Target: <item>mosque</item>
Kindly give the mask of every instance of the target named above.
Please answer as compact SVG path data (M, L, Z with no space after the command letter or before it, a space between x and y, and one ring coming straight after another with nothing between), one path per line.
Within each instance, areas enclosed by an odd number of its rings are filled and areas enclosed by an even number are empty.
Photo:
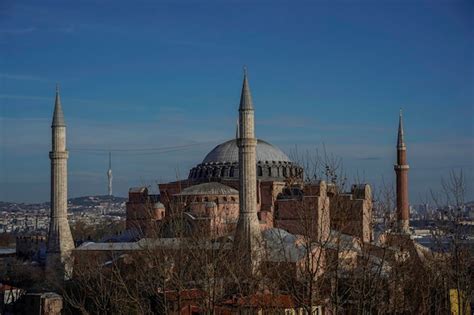
M237 139L232 139L218 145L207 154L202 161L190 170L188 179L167 183L159 184L160 195L150 195L146 187L130 188L127 206L127 228L137 230L146 235L148 231L155 230L165 223L168 216L172 216L174 208L184 209L187 226L191 228L196 226L212 235L220 236L233 231L237 222L239 213L239 168ZM349 192L339 193L336 186L322 181L304 184L304 169L295 163L278 148L258 138L256 148L256 165L257 179L256 183L257 213L261 230L278 227L296 234L302 233L296 229L302 214L297 211L297 202L303 197L314 197L320 199L313 212L330 212L328 222L332 227L359 238L369 243L372 239L370 223L372 219L372 199L370 186L366 184L353 185ZM344 200L344 211L340 211L340 203Z
M239 120L236 137L216 146L190 171L187 179L159 184L159 195L150 194L147 187L134 187L129 190L129 199L126 206L126 231L118 236L112 236L99 242L86 242L75 249L67 219L67 173L66 126L57 89L52 128L53 143L51 154L51 220L47 246L46 270L71 274L73 267L89 257L103 257L104 261L133 254L151 246L172 250L186 238L194 237L221 242L225 241L230 255L238 255L242 260L242 266L253 275L261 264L278 264L284 261L292 265L297 276L297 270L305 268L306 257L314 252L323 253L325 260L338 259L330 250L334 235L338 235L337 242L343 240L354 245L351 249L355 257L368 248L378 248L373 236L372 215L373 206L371 188L368 184L353 184L349 191L344 191L335 183L305 178L305 170L277 147L264 140L255 138L254 107L247 73L245 70L239 107ZM391 247L392 257L399 257L399 251L408 251L414 257L421 257L421 249L410 240L409 230L408 173L402 119L400 114L397 146L397 162L394 167L397 177L397 226L384 239L385 244ZM309 239L312 245L308 247L301 241ZM269 255L261 255L264 250L269 251ZM377 256L377 249L372 255Z

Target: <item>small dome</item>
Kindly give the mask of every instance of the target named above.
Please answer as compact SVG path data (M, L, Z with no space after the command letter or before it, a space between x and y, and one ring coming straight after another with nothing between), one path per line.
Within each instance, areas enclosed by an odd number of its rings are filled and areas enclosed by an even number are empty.
M211 152L207 154L202 163L224 163L229 162L231 163L238 162L238 148L236 138L225 142L215 147ZM256 158L257 162L273 162L271 161L280 162L291 162L291 161L286 154L276 147L262 140L258 139L257 141L256 154Z
M184 189L181 193L177 194L181 196L206 195L237 195L240 193L233 188L230 187L217 182L208 182L210 183L205 183L191 186Z
M165 207L161 202L157 202L154 204L154 208L157 209L164 209Z

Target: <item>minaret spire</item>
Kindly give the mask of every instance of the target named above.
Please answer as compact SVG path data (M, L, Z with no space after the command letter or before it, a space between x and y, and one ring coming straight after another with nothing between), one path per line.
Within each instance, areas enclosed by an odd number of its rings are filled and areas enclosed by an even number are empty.
M255 137L254 126L254 110L248 82L247 70L244 66L244 76L239 109L239 136L237 140L239 151L239 217L235 233L234 248L236 252L242 259L243 266L246 272L251 274L257 272L261 259L261 255L262 237L257 214L257 191L256 186L257 182L256 171L256 149L257 141Z
M53 116L52 126L55 127L61 126L63 127L67 126L65 125L64 114L62 108L60 97L59 84L56 84L56 89L55 104Z
M51 162L51 200L50 204L51 208L49 230L47 243L46 264L47 270L54 273L59 274L63 277L67 277L70 273L72 269L71 253L74 246L73 240L67 217L67 166L68 152L66 149L66 126L60 100L59 87L57 84L56 91L55 104L52 123L52 149L49 154Z
M400 148L405 147L404 136L403 125L403 121L402 110L400 107L399 120L398 132L397 143L397 148Z
M244 75L243 83L240 102L239 110L253 110L253 104L251 95L248 81L247 68L245 65L243 69Z
M400 108L399 121L397 143L397 164L393 166L396 173L397 206L397 228L399 232L404 233L408 233L409 229L409 208L408 185L408 174L409 166L407 163L406 152L407 150L404 138L402 110Z

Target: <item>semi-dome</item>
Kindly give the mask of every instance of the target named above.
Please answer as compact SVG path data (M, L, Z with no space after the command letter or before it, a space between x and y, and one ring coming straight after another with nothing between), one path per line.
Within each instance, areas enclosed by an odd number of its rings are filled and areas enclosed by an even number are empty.
M229 162L231 163L238 162L238 148L236 138L225 142L215 147L212 151L207 154L202 163L224 163ZM289 162L291 161L285 153L284 153L278 148L265 141L258 139L256 149L256 158L257 162L273 161L278 162Z
M183 196L196 195L237 195L240 193L233 188L222 184L217 182L212 182L208 183L204 183L197 185L195 185L185 188L181 193L177 194Z
M224 179L238 180L239 174L237 139L233 139L225 142L217 146L207 154L202 163L191 169L188 178L195 181L204 181ZM289 159L287 155L278 148L265 141L258 139L256 149L257 179L262 180L283 181L290 177L297 178L302 178L303 173L303 169Z

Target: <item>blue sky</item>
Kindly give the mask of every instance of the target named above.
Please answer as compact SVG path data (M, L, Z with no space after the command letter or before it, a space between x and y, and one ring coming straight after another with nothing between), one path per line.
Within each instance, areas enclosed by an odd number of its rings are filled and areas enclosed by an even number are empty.
M233 136L242 79L242 65L247 64L256 111L256 135L289 152L296 146L301 151L325 148L342 159L349 178L359 177L377 187L383 182L391 184L394 179L395 140L399 108L403 106L410 172L410 196L413 203L425 201L429 189L439 189L440 179L452 169L463 170L467 181L467 199L474 199L474 46L474 4L469 1L133 1L24 1L2 0L0 8L0 200L33 202L49 200L49 174L50 126L54 100L55 83L59 81L68 130L70 196L106 193L107 152L85 150L161 148L195 144L182 150L144 151L117 151L113 153L115 194L126 196L128 188L186 177L189 168L200 162L215 145Z

